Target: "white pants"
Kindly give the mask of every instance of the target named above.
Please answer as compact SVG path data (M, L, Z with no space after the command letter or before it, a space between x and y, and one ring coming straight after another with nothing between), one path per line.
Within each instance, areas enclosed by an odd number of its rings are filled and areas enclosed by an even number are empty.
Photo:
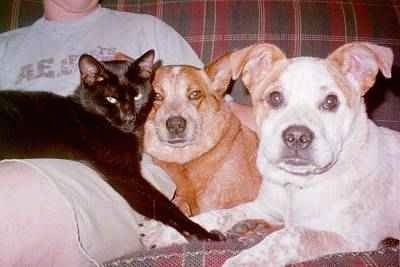
M28 160L8 160L0 161L0 214L1 218L0 227L0 266L96 266L100 263L143 248L139 240L140 229L138 225L144 218L133 211L124 199L115 191L94 171L85 165L75 161L51 159L30 159ZM175 187L162 170L145 159L141 166L145 176L171 199L174 192Z

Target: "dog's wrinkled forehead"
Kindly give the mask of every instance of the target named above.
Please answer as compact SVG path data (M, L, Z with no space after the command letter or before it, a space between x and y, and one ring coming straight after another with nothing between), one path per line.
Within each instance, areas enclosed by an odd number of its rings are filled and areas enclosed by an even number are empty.
M320 58L310 57L298 57L294 58L282 60L273 65L270 71L266 73L264 78L260 78L260 82L254 89L252 95L257 124L261 125L262 120L270 115L272 111L278 112L289 109L297 109L304 113L307 110L320 111L319 107L328 95L335 95L344 104L351 106L357 98L355 90L350 87L348 82L338 69L325 60ZM279 101L282 101L278 109L270 103L275 97L279 97ZM279 92L279 96L275 95Z
M155 91L160 91L167 95L172 94L176 96L180 95L184 96L188 90L193 89L200 89L205 88L208 79L206 75L203 70L197 68L192 66L164 66L159 69L156 72L153 83Z
M345 82L342 75L334 68L328 64L324 59L301 57L291 59L279 78L279 82L282 88L286 88L301 94L304 93L306 94L313 90L325 90L327 89L341 91L347 97L351 97L351 90L344 84Z
M335 67L331 65L323 59L312 57L298 57L283 61L275 65L257 88L255 94L257 98L265 98L265 94L269 93L276 90L284 92L287 96L300 97L311 97L319 95L323 95L328 91L335 91L343 95L349 102L351 101L353 92L346 82L344 78Z
M301 57L291 59L283 70L279 78L279 82L283 88L299 88L299 90L307 90L313 88L319 87L323 85L333 86L335 83L328 70L324 61L317 58L311 58Z

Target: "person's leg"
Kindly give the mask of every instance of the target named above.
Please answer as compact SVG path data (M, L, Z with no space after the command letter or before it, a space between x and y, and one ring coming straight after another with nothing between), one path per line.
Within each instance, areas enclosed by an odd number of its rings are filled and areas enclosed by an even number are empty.
M61 262L67 259L86 259L91 258L100 263L144 248L139 240L140 230L139 223L143 222L143 217L136 213L119 194L115 191L93 170L84 164L74 161L50 159L32 159L30 160L16 160L0 162L0 211L6 220L0 224L0 233L6 233L7 239L0 238L0 255L7 253L7 258L0 257L0 266L8 266L1 263L16 262L18 266L22 266L20 259L27 263L34 259L41 266L46 266L45 258L51 258ZM146 165L142 166L153 176L154 182L158 182L160 173ZM167 194L171 194L173 187L166 186L164 181L160 187L168 187ZM85 266L85 262L78 264L65 264L65 266ZM61 263L55 266L63 266Z
M96 266L81 248L77 233L77 226L73 212L57 188L51 183L39 172L30 166L20 162L12 161L1 161L0 166L0 213L2 219L0 225L0 266Z

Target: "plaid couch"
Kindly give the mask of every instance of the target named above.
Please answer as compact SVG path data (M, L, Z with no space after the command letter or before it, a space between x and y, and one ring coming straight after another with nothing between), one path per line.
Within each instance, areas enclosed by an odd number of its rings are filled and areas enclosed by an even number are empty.
M331 51L346 42L355 41L368 41L391 47L395 54L395 64L392 79L386 80L379 76L376 85L367 95L367 105L370 116L379 124L400 131L400 1L396 0L233 0L226 1L214 0L102 0L103 6L126 11L148 13L159 17L172 26L185 37L205 63L230 50L243 47L258 42L270 42L279 46L290 56L317 56L324 57ZM241 250L255 244L263 237L261 235L247 238L229 240L225 242L213 243L194 242L186 245L135 253L105 264L109 266L221 266L226 259L236 254ZM399 247L387 248L372 252L343 254L327 256L298 266L399 266ZM2 0L0 11L0 31L5 31L30 24L42 14L41 0ZM241 82L235 82L230 92L238 102L250 104L249 97Z

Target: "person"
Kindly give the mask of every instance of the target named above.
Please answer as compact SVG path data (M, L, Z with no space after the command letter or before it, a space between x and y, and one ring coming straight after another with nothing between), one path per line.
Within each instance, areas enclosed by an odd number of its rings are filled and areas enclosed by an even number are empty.
M77 68L77 60L81 54L88 53L100 60L111 60L116 52L120 52L135 58L150 49L155 49L157 59L162 59L162 64L187 64L201 67L203 64L189 45L174 29L155 17L145 14L138 14L112 10L99 6L98 0L44 0L44 16L40 18L30 26L11 31L0 35L0 88L31 90L48 90L61 95L70 94L76 87L79 81L79 72Z
M143 248L140 242L140 223L144 219L133 211L117 192L116 192L91 169L83 164L74 161L51 159L17 159L0 161L0 211L2 218L0 225L0 266L97 266L103 262ZM188 64L201 67L202 63L190 46L173 28L155 17L148 15L116 11L102 7L97 0L43 0L44 15L31 25L23 28L0 34L0 88L33 91L49 91L62 95L72 94L79 82L79 72L77 68L77 60L81 54L88 53L101 60L112 59L117 51L135 58L150 49L155 49L156 57L166 64ZM172 197L175 187L165 174L147 158L142 164L143 173L168 197Z

